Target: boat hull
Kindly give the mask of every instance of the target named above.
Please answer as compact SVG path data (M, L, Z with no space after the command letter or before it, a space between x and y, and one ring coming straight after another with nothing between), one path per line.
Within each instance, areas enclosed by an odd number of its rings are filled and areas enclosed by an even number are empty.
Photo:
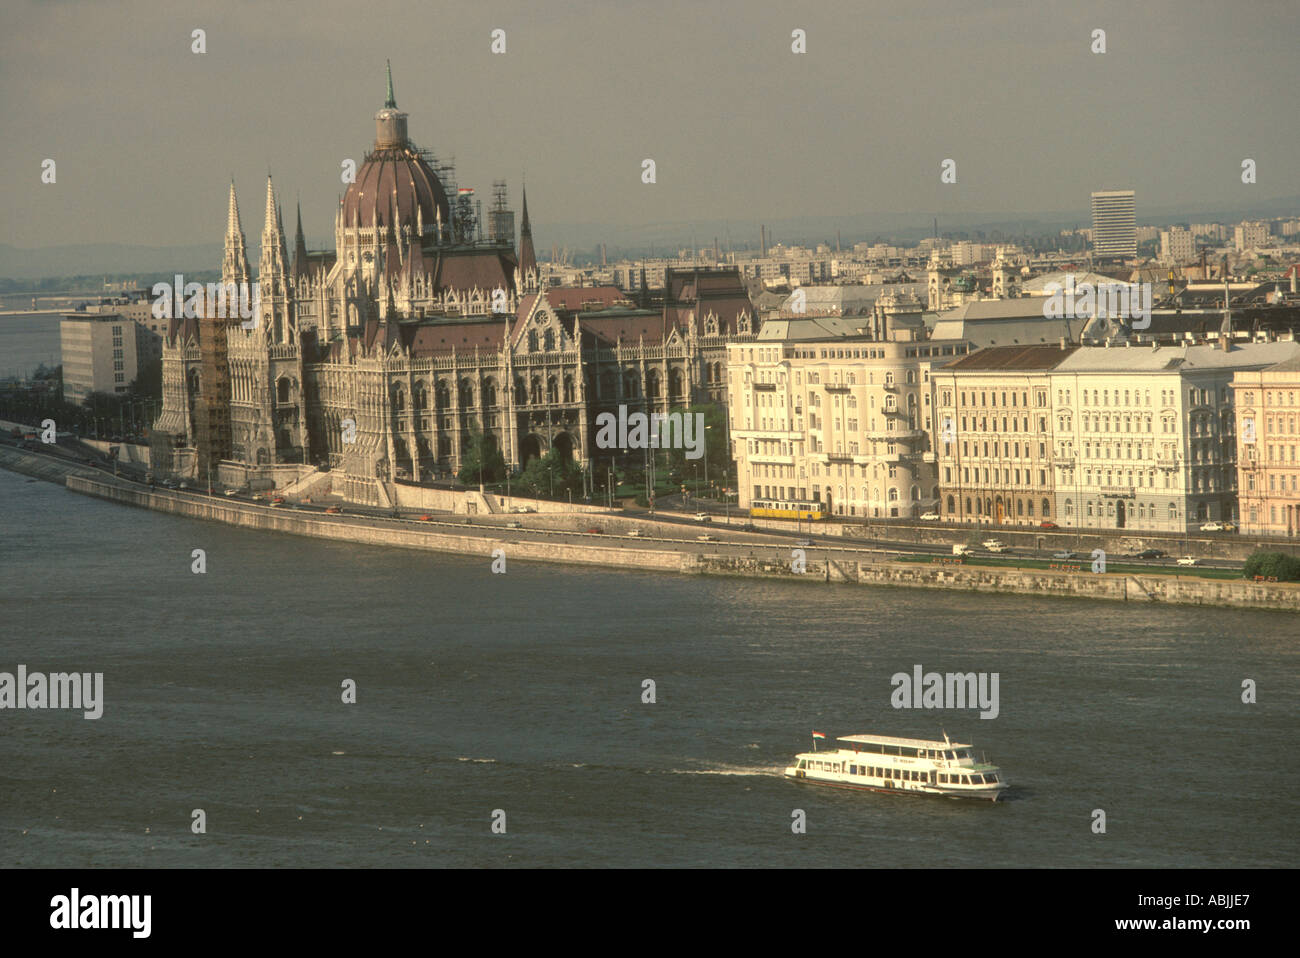
M946 789L935 786L924 786L915 788L893 787L886 785L875 785L828 779L797 774L797 770L788 770L783 774L787 779L800 783L839 788L847 790L875 792L883 794L955 798L967 800L979 800L997 802L1008 787L1004 784L990 788Z

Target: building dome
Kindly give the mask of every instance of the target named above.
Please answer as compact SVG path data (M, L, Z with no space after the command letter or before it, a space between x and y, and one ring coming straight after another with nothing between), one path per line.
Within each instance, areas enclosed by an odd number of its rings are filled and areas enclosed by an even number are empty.
M368 156L358 171L355 181L349 185L342 202L343 225L348 228L356 224L363 228L396 226L398 222L413 230L417 225L417 213L426 230L431 230L439 219L445 224L450 222L448 198L441 182L424 158L407 142L400 146L378 147Z
M391 71L389 66L387 97L383 108L375 115L376 137L374 145L345 194L341 209L344 228L358 225L364 229L401 224L413 230L421 219L426 231L433 230L439 218L445 224L450 222L450 210L445 188L422 154L409 141L407 135L407 115L396 108Z

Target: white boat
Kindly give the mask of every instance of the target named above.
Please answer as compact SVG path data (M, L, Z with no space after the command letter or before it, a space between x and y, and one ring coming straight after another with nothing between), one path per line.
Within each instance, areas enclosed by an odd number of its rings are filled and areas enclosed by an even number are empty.
M942 741L922 740L874 735L854 735L836 738L844 747L818 751L815 743L826 736L814 732L814 751L798 754L793 765L784 769L786 778L817 784L882 792L932 795L997 800L1008 785L1001 770L995 765L976 762L970 745L951 742L945 732Z

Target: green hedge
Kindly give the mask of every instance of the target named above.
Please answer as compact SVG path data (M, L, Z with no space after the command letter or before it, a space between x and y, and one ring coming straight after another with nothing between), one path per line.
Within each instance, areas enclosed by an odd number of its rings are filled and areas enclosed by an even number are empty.
M1259 576L1280 581L1300 581L1300 558L1280 552L1256 551L1245 561L1243 573L1248 580Z

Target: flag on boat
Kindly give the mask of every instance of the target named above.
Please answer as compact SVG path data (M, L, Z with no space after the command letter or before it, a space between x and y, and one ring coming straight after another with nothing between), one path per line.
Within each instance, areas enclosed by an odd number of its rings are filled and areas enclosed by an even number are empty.
M826 737L824 733L816 732L818 731L813 731L812 734L813 738L818 739L825 739Z

